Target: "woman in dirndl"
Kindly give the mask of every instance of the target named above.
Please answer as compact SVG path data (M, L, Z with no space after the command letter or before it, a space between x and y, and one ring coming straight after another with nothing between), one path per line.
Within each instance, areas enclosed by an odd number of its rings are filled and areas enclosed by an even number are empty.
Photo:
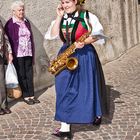
M56 105L55 120L61 122L61 127L52 134L58 137L71 137L71 124L92 124L97 125L101 124L102 117L107 111L106 93L105 82L101 64L99 60L98 56L94 47L91 43L99 41L99 39L95 37L95 33L97 35L103 34L103 28L97 17L92 13L82 9L83 0L61 0L61 2L57 8L57 16L55 20L51 24L48 30L45 35L45 39L50 40L58 38L59 36L63 43L58 55L64 52L68 48L69 48L71 44L75 43L76 49L72 56L78 59L78 66L75 70L71 71L67 69L65 69L55 76L56 98ZM90 35L83 42L74 42L79 38L85 33L86 33L91 29Z

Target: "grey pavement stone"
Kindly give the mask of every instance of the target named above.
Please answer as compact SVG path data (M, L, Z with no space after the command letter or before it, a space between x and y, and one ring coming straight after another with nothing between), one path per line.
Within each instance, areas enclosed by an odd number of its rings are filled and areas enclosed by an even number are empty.
M106 83L109 90L108 94L109 100L108 98L109 106L109 115L104 118L101 126L97 127L90 125L75 125L77 124L72 125L73 140L139 140L140 138L140 77L140 46L136 46L136 47L130 50L124 55L118 59L103 66L104 71L106 80ZM55 128L59 127L60 123L55 121L54 122L55 102L55 91L54 87L49 88L44 92L37 93L41 102L40 104L36 104L32 106L30 106L19 100L10 103L12 114L5 115L0 117L0 140L55 140L59 139L51 135L54 129Z

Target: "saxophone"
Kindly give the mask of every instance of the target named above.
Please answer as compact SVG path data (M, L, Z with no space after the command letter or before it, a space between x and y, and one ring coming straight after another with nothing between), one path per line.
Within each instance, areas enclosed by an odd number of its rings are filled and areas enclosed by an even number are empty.
M75 43L75 42L63 52L59 55L58 55L56 59L54 59L51 63L50 61L50 66L48 67L48 71L55 75L56 75L66 68L70 70L75 70L77 68L78 64L78 60L74 57L70 57L75 51L76 48ZM85 33L77 40L75 41L77 42L82 42L90 35L91 31Z

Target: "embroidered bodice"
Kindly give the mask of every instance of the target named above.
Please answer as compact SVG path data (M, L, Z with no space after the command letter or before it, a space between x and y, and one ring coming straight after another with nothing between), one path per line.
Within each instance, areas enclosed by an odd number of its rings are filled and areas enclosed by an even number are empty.
M65 14L61 22L60 31L60 36L63 42L69 42L70 45L72 43L80 37L86 32L88 31L88 26L87 26L85 21L84 18L84 13L86 12L80 12L80 13L77 11L71 14Z
M54 23L55 25L55 20L51 22L51 24L48 29L45 35L45 39L49 40L58 39L59 39L59 35L60 35L61 40L64 42L66 42L66 24L68 20L69 29L68 33L70 43L71 42L75 42L73 41L77 40L85 31L86 33L89 28L88 23L86 17L86 12L82 11L80 14L80 16L78 12L75 12L74 15L69 16L68 14L64 14L63 18L61 22L61 27L60 32L61 33L54 36L51 35L51 30L52 30ZM89 21L92 27L92 30L91 35L99 34L101 33L102 35L103 31L103 28L99 20L96 15L92 14L93 13L88 12L89 14ZM99 44L103 44L104 43L104 39L101 39L95 42L95 43Z

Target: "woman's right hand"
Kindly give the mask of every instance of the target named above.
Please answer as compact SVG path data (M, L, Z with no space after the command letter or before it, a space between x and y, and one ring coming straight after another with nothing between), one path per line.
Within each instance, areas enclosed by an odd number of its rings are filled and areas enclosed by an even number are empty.
M64 15L64 10L61 4L59 4L57 8L57 15L61 17Z
M12 53L9 53L8 56L8 63L12 63L13 59L13 57Z
M80 49L84 47L85 43L86 42L75 42L74 44L77 49Z

